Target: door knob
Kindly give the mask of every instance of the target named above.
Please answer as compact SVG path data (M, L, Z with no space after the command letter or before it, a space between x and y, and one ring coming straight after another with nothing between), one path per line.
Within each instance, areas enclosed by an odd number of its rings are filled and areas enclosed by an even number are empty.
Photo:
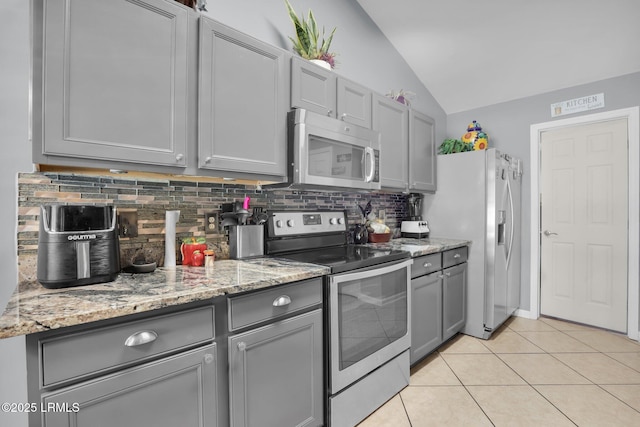
M552 232L548 231L550 230L545 230L543 233L545 236L558 235L558 233Z

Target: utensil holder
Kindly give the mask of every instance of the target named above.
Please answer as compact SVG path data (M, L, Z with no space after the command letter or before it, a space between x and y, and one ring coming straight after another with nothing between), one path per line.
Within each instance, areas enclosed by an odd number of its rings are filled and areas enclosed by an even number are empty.
M255 257L264 255L264 229L263 225L233 225L229 227L229 240L230 258L237 259Z

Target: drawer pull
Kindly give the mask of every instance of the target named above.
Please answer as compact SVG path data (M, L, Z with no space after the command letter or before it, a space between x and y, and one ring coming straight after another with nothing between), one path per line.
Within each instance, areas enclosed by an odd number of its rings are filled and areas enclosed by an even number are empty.
M237 348L240 352L244 352L246 349L246 343L244 342L240 342L237 344Z
M461 257L462 256L458 253L457 253L452 257L455 259L457 259Z
M204 357L204 362L207 364L211 364L214 360L215 359L212 353L206 353Z
M290 297L286 295L282 295L274 300L272 304L275 307L281 307L289 305L291 303L291 299Z
M445 275L446 277L450 277L451 275L451 273L450 272L446 272Z
M155 341L158 337L157 333L153 331L140 331L134 333L125 340L125 346L129 347L133 347L149 343Z
M429 268L432 267L432 263L428 262L424 263L423 267L425 268Z

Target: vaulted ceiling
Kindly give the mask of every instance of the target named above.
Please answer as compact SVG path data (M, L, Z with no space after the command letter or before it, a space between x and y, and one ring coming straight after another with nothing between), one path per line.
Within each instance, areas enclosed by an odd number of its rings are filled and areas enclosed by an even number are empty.
M448 114L454 113L640 71L640 0L357 0L394 46Z

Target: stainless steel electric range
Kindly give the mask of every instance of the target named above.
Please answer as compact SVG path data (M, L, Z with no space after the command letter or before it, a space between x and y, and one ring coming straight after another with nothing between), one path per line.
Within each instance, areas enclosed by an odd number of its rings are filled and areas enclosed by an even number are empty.
M331 426L353 426L366 417L409 383L410 311L410 266L412 262L408 251L386 250L348 244L348 228L346 211L271 211L265 238L266 255L328 266L332 271L324 280L325 324L326 407L327 423Z

